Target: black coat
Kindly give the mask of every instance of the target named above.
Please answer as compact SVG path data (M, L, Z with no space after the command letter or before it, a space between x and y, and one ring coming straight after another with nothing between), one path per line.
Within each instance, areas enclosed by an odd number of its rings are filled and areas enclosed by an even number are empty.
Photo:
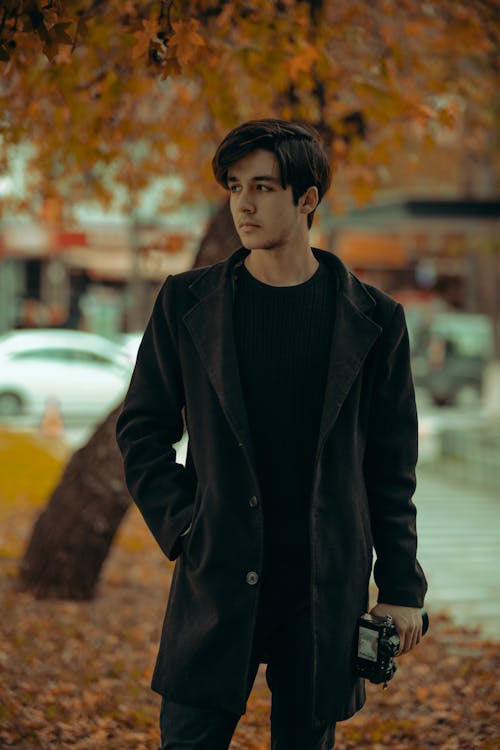
M177 702L244 712L246 683L259 591L258 577L263 565L263 518L249 428L239 378L233 334L232 311L236 274L248 251L242 248L222 263L168 277L158 296L142 342L132 380L116 430L130 491L164 553L171 559L177 558L152 686L157 691ZM426 580L416 558L415 508L412 502L417 454L417 421L406 326L401 306L382 292L357 280L332 253L313 251L332 270L332 293L336 298L336 315L324 403L317 448L310 514L313 701L314 718L316 722L346 719L364 703L364 685L353 673L354 635L358 616L366 611L373 545L377 553L375 573L380 602L421 607L425 593ZM183 436L184 420L190 438L185 468L176 462L172 445ZM191 531L183 538L180 534L192 523Z

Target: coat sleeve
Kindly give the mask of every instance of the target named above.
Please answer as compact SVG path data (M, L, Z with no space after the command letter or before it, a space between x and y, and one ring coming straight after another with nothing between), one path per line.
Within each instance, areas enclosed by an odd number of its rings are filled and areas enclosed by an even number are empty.
M117 441L123 456L126 482L132 497L161 548L168 558L175 559L181 551L181 535L191 521L194 493L194 483L184 466L176 462L176 453L172 445L182 438L184 425L182 411L184 404L184 391L176 338L176 323L173 276L170 276L159 293L141 343L130 385L117 424Z
M378 601L389 604L422 607L427 587L425 576L417 560L416 508L412 500L416 485L415 470L418 452L418 425L414 389L411 371L408 334L402 307L398 304L384 330L376 364L376 371L370 416L369 434L365 459L365 473L375 550L377 557L373 574L379 591Z

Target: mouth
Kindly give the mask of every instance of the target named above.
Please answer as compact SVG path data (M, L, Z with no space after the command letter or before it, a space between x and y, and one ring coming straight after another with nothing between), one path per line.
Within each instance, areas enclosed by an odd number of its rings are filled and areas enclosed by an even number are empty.
M257 228L260 226L257 224L248 222L244 222L238 225L239 230L240 229L244 229L248 230L249 229Z

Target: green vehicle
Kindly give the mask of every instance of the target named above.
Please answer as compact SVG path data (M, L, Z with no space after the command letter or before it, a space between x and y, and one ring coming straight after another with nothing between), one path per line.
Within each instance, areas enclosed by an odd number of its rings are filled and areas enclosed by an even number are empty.
M410 332L413 352L413 368L415 385L426 390L434 404L442 406L468 406L478 402L482 394L484 370L494 353L493 325L487 316L457 312L439 312L433 316L428 326Z

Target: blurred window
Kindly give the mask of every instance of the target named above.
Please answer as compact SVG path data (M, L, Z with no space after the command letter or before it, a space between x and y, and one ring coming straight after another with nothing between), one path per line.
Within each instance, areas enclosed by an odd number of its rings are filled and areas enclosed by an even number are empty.
M13 360L22 360L26 361L33 360L44 360L64 362L77 362L110 365L115 363L106 357L91 351L68 348L46 348L19 352L15 353L12 357Z

